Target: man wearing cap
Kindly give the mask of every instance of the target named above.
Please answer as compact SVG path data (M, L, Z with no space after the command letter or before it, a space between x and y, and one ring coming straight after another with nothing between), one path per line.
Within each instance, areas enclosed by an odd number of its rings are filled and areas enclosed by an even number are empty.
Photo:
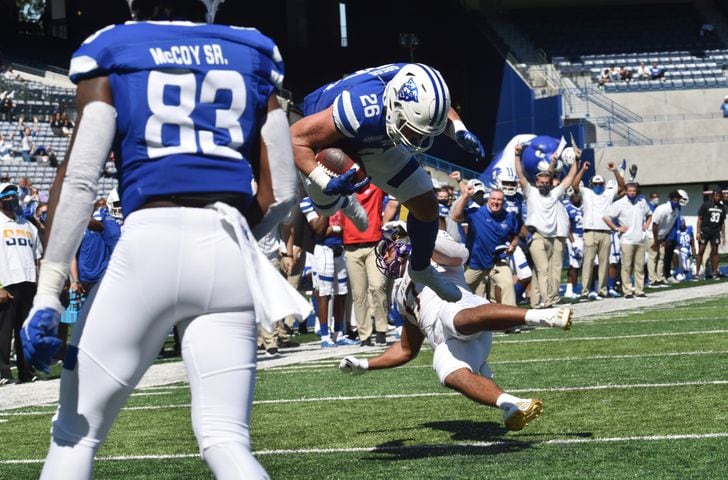
M0 225L3 240L0 244L0 326L0 386L12 382L12 375L10 365L11 343L13 336L15 340L16 362L18 369L18 379L20 383L33 381L35 377L31 367L24 358L20 336L20 329L31 308L36 289L37 263L41 256L42 251L36 227L19 213L18 188L15 184L0 184Z
M453 206L452 217L456 222L468 221L469 226L466 242L470 254L465 272L465 279L472 292L485 297L485 282L489 279L488 299L493 303L515 306L516 301L512 271L509 264L509 259L519 242L519 228L518 221L514 214L503 209L504 193L499 189L492 190L485 205L481 207L468 207L469 201L475 190L472 186L461 184L461 195ZM500 296L497 295L496 288L500 289Z
M680 191L676 191L669 192L668 201L658 206L653 213L652 220L652 226L653 236L655 241L651 248L657 253L658 259L662 259L663 263L663 276L671 283L677 283L675 279L671 275L672 260L677 240L670 235L676 225L679 225L680 214L682 205L687 202L687 194L681 195Z
M638 184L629 182L626 186L626 195L613 203L604 219L605 223L618 234L622 260L621 265L621 274L622 286L625 298L645 297L644 288L644 252L647 234L651 219L651 212L645 199L638 195ZM632 277L634 277L634 289L629 288L632 284Z
M582 192L584 240L584 254L582 270L582 298L587 297L594 300L607 297L608 291L608 271L612 229L603 221L609 209L616 198L623 194L625 187L624 181L615 163L611 162L607 165L608 169L613 172L617 183L617 187L610 186L605 188L605 179L600 175L594 175L591 180L591 188L580 186L581 179L590 166L589 162L585 162L574 180L574 192ZM596 291L590 291L593 281L594 259L598 258L598 287Z
M535 267L536 281L532 283L532 289L537 284L540 300L532 292L531 307L540 308L552 306L560 300L559 289L565 240L568 235L568 216L561 199L565 191L573 184L577 170L577 161L572 162L570 169L559 185L553 186L553 169L558 159L556 154L552 154L549 170L537 172L533 187L529 182L525 174L521 160L522 144L515 147L515 165L519 183L527 203L526 228L534 235L530 247L530 252Z
M703 203L698 211L697 224L697 238L699 245L697 257L696 277L699 277L700 269L702 265L702 261L706 246L710 243L710 257L712 264L713 278L717 280L720 276L718 266L718 253L719 243L726 245L725 228L725 221L726 215L725 206L722 200L722 191L717 188L712 192L711 199Z

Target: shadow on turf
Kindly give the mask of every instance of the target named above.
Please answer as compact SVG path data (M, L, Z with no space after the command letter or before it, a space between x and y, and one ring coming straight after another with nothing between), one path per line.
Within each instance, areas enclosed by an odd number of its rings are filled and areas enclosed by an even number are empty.
M491 422L458 421L425 422L422 426L431 429L450 432L452 441L473 442L480 442L484 445L460 445L456 444L448 445L443 444L433 445L406 445L406 439L392 441L380 444L372 453L379 454L385 454L368 458L372 460L382 460L393 461L459 454L478 455L493 455L520 451L532 446L534 441L510 439L505 436L508 432L500 423ZM577 437L591 437L592 433L580 432L571 435Z

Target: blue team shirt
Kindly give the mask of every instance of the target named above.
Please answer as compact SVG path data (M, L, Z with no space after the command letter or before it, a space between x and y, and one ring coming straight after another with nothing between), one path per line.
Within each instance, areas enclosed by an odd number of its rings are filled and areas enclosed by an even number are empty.
M405 64L397 63L358 71L337 81L321 87L305 97L303 109L306 116L322 111L333 105L334 123L341 134L347 137L342 146L345 151L374 153L392 148L394 145L386 132L383 97L386 84L392 79Z
M577 207L570 202L566 206L567 213L568 215L572 230L574 234L583 236L584 231L583 226L583 209L581 206Z
M526 216L527 209L525 200L523 196L519 191L515 195L509 196L504 196L504 204L503 208L507 211L513 213L521 224L523 223Z
M504 210L495 216L485 205L479 208L469 208L464 211L468 224L468 234L466 240L466 246L470 252L470 257L467 265L474 269L483 270L492 268L494 264L496 247L503 245L518 234L519 226L516 216L512 213Z
M266 115L268 98L283 82L283 64L276 45L256 30L219 25L184 22L129 22L107 27L90 36L73 55L69 75L74 83L90 78L105 76L109 78L117 115L117 135L114 143L122 207L126 215L141 207L151 196L208 192L232 192L252 198L252 163L257 162L259 130Z

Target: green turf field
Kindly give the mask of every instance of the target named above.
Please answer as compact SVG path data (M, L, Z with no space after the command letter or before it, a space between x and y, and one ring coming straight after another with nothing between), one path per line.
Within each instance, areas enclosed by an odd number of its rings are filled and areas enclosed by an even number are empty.
M498 384L519 396L542 398L545 408L544 415L520 432L507 432L502 426L502 411L478 405L440 386L430 366L432 352L426 347L415 362L396 370L372 372L356 378L339 373L337 358L259 371L252 425L253 449L273 479L468 479L689 479L728 478L728 323L728 297L577 322L571 332L540 330L524 334L496 336L490 362ZM95 479L199 479L212 478L198 458L189 417L189 392L184 384L138 390L123 410L98 458ZM48 444L51 406L0 412L0 479L36 479ZM340 352L372 354L374 350L355 347Z

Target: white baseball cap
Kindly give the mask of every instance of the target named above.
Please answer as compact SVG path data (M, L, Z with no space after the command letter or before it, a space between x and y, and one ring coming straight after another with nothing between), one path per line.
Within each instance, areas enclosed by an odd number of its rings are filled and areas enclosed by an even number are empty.
M600 175L594 175L591 180L591 184L600 183L604 184L605 182L604 177Z

